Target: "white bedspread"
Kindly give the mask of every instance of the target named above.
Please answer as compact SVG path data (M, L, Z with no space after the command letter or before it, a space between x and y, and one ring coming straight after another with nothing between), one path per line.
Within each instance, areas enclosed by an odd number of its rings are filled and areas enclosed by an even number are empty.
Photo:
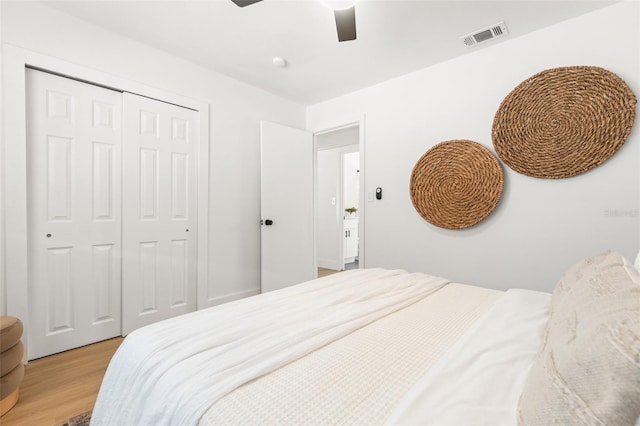
M346 272L281 290L196 312L145 327L130 334L114 356L105 375L91 419L93 425L195 425L209 407L219 399L241 385L297 359L382 317L417 302L445 285L447 280L418 273L412 274L396 270L369 269Z
M470 328L407 394L386 423L404 425L516 425L518 400L528 373L542 343L544 328L547 318L551 294L525 290L508 290L483 317Z
M200 425L235 426L276 425L280 426L381 425L388 419L397 405L413 386L450 347L462 337L469 328L490 309L503 292L469 285L450 283L438 291L409 306L357 330L352 333L278 369L241 386L216 402L202 417Z

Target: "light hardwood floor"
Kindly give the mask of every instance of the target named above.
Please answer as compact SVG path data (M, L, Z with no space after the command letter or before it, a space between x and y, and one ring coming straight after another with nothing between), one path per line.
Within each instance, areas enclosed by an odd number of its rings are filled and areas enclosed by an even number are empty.
M319 266L318 271L318 278L319 278L337 273L341 272L341 271L324 268L320 268Z
M53 426L93 408L102 379L111 358L124 339L120 337L32 361L26 367L24 380L20 388L20 397L18 403L10 411L0 418L0 425L5 426L19 425L40 426Z

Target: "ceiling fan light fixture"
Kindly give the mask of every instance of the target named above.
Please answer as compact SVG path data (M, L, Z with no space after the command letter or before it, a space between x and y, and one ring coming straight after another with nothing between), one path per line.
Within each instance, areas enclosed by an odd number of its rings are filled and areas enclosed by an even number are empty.
M356 26L355 5L356 0L319 0L321 3L333 11L336 24L337 33L339 42L351 41L357 38ZM245 7L263 0L232 0L238 7ZM282 58L273 58L273 65L282 68L287 66L287 62Z
M232 0L233 3L240 7L245 7L261 1L263 0Z
M344 10L349 9L355 6L355 0L320 0L321 3L330 9L336 11Z

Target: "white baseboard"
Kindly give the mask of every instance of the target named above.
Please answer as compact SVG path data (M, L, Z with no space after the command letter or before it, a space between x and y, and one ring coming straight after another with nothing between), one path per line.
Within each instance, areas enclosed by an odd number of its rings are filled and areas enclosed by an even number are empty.
M219 296L214 297L207 300L208 306L213 306L218 305L240 299L260 294L260 289L254 289L252 290L248 290L232 293L227 295Z
M317 264L318 268L323 268L335 270L343 270L342 265L338 261L330 259L318 259Z

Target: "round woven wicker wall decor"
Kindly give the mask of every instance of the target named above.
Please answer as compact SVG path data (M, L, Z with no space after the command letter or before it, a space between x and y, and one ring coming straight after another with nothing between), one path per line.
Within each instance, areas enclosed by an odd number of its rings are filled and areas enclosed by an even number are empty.
M554 179L570 177L583 173L601 164L615 154L628 137L635 119L636 97L626 83L615 74L602 68L590 66L573 66L545 70L529 78L516 87L502 102L494 118L492 133L493 144L498 155L508 166L519 173L538 178Z
M439 143L427 151L414 166L410 181L410 196L415 209L428 222L439 227L449 229L461 229L471 227L484 219L495 209L501 196L504 184L503 171L498 160L487 148L476 142L465 140L452 140Z

